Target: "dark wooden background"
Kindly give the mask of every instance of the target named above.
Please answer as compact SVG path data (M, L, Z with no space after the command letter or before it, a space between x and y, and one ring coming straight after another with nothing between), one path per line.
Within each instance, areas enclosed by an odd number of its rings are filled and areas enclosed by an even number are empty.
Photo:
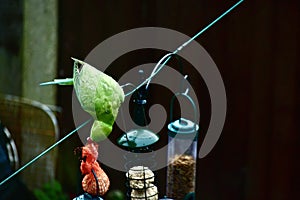
M200 36L197 40L208 52L217 65L223 78L227 93L228 107L226 122L220 139L214 149L207 157L197 160L197 199L214 200L274 200L299 199L300 183L299 179L300 163L298 156L300 143L299 128L299 83L300 25L300 2L295 0L281 1L261 0L253 0L244 2L223 19ZM59 77L72 77L72 62L69 57L84 58L94 47L109 37L122 31L134 28L148 26L162 27L176 30L187 35L192 36L237 2L232 0L223 1L211 0L204 1L154 0L126 1L114 0L108 1L92 0L88 1L70 0L59 1ZM77 135L60 146L60 160L58 168L58 178L63 184L65 190L76 195L80 192L80 175L78 169L78 161L72 150L77 146L82 145ZM70 101L72 88L60 87L58 91L58 103L63 109L60 121L62 136L74 128L72 112ZM104 166L110 175L112 184L111 188L124 190L124 174ZM201 121L204 133L209 117L209 101L207 94L199 79L199 93L203 92L202 116L208 115ZM126 67L133 63L157 62L159 57L151 56L141 53L139 57L124 58L124 65L119 68ZM164 194L164 170L158 172L159 192ZM160 98L154 92L149 99L156 101ZM169 99L165 98L160 101L164 105L169 103ZM199 140L200 145L203 135Z

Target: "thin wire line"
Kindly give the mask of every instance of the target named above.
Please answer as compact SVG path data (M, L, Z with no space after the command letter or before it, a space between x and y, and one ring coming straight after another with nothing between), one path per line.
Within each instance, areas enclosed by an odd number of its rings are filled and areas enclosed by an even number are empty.
M200 35L208 29L222 18L230 12L241 3L245 0L241 0L238 2L230 8L217 18L213 21L200 31L191 38L186 42L175 50L174 53L176 53L186 46L191 42L194 40Z
M55 143L47 149L45 150L33 159L23 166L16 171L8 177L1 182L0 185L0 186L2 185L15 176L23 170L32 164L40 158L46 154L62 142L68 138L91 121L91 119L89 119L74 130L72 131L67 135Z
M143 82L139 85L133 90L124 95L126 96L130 95L133 93L145 84L147 83L146 88L147 88L150 83L151 79L160 71L171 58L172 56L176 54L185 47L198 37L204 32L212 26L222 18L230 12L245 0L241 0L235 4L230 8L213 21L200 31L191 38L186 42L177 48L174 52L164 55L159 61L154 68L154 69L149 77ZM161 63L163 64L160 64Z

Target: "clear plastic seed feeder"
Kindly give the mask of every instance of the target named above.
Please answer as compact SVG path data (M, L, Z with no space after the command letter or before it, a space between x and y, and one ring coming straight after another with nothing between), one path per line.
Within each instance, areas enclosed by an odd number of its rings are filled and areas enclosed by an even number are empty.
M194 199L195 194L196 182L196 169L197 147L197 139L199 126L196 123L198 117L198 113L195 105L191 97L187 93L188 89L185 93L179 93L175 94L171 100L170 117L171 122L168 126L168 156L167 179L167 187L166 189L167 197L176 200L187 200ZM194 113L194 121L183 118L172 121L173 115L173 109L174 101L179 95L185 98L191 103Z

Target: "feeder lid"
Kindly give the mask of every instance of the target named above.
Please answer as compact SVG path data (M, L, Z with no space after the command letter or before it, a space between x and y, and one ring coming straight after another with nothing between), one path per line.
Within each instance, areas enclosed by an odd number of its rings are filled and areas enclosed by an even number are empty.
M199 126L194 123L193 122L189 120L184 118L181 118L173 122L168 125L168 129L173 132L185 134L186 133L193 133L199 129Z
M118 144L124 147L128 147L133 149L136 148L146 147L151 145L155 143L159 140L159 138L156 134L151 131L147 129L135 129L128 131L129 132L123 134L118 140Z
M73 200L104 200L99 196L93 196L87 193L85 193L79 196L74 198Z
M193 192L191 192L187 194L184 198L184 200L195 200L195 193Z
M163 198L158 200L173 200L175 199L168 198L166 196Z

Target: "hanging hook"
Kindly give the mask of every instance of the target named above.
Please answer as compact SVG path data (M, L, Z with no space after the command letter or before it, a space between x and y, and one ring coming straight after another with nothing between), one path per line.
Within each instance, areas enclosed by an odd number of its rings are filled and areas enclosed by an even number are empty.
M189 92L188 83L187 85L188 81L187 82L188 75L185 75L181 82L180 94L181 93L187 95L187 93ZM185 85L186 87L185 92L184 89Z

